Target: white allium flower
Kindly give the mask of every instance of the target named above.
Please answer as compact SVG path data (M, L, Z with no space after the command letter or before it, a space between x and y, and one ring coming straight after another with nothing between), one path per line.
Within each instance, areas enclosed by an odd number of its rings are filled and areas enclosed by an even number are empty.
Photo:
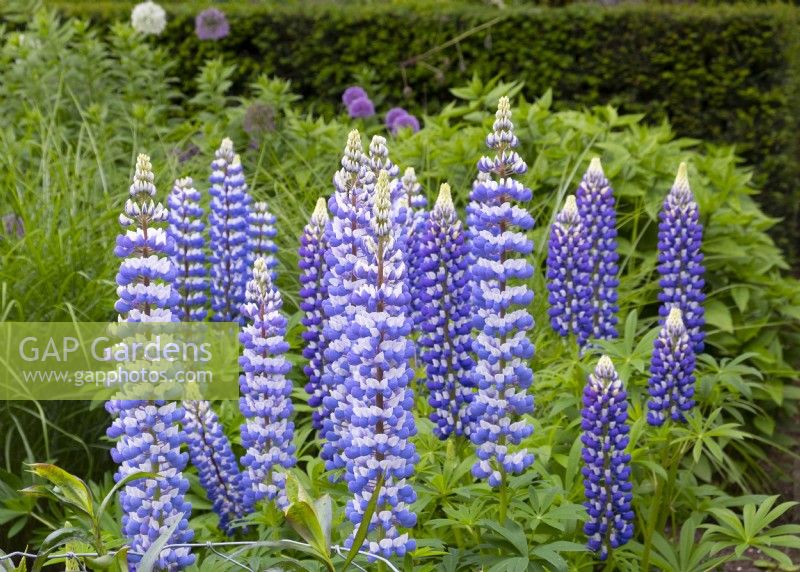
M149 0L138 4L133 8L131 15L131 23L134 29L138 32L147 35L160 35L163 31L166 25L166 12L160 5Z

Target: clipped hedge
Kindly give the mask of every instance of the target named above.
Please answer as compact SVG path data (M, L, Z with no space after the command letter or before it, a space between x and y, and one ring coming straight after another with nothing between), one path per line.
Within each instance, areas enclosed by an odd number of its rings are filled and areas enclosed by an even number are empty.
M195 7L169 4L169 27L156 41L178 58L176 72L187 89L191 89L198 69L207 58L221 55L238 66L233 83L239 90L259 73L270 73L292 80L294 89L324 111L340 110L340 94L367 65L382 83L384 108L399 103L417 111L434 112L452 98L448 89L465 82L475 72L485 79L499 74L504 80L524 80L526 97L532 98L552 87L556 101L563 106L612 104L627 112L645 112L651 122L667 117L680 135L736 144L739 152L756 167L756 183L766 190L760 199L769 212L785 218L791 232L778 235L786 247L800 242L800 193L795 187L800 168L798 153L798 10L788 5L702 6L635 5L611 7L580 5L563 8L514 7L503 10L474 4L401 2L396 4L369 4L349 7L326 2L303 6L222 4L231 23L232 35L219 42L200 42L194 34ZM89 18L101 23L128 18L132 3L57 3L62 12ZM400 65L464 34L462 40L432 53L422 64ZM414 92L407 101L404 96L405 84Z

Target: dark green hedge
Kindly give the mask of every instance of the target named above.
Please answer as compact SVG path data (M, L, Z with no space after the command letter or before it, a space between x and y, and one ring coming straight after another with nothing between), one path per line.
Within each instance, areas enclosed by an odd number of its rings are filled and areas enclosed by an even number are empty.
M154 40L167 46L179 59L178 74L188 88L204 59L222 54L227 61L239 64L234 84L240 87L262 71L290 79L298 93L330 110L338 103L341 92L365 65L374 69L385 88L386 105L403 104L415 110L433 112L452 98L448 88L464 83L475 71L485 79L500 74L505 80L524 79L526 96L534 97L552 86L556 102L564 106L612 103L627 112L645 112L653 122L668 116L678 134L737 145L739 152L756 166L756 181L765 191L762 202L770 212L786 218L796 242L800 244L797 179L800 168L796 88L798 73L797 9L787 5L718 7L646 5L609 8L583 5L556 9L528 7L496 8L472 4L416 4L407 1L397 4L373 4L345 7L327 2L302 6L225 5L233 34L221 42L200 42L194 34L194 7L172 5L167 32ZM59 3L64 12L101 21L128 17L131 3ZM492 25L427 58L426 65L409 65L404 71L414 94L409 102L403 99L403 69L400 63L495 19Z

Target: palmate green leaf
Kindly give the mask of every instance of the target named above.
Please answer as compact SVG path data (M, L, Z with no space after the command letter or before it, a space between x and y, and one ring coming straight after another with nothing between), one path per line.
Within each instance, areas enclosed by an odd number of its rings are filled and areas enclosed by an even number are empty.
M496 533L500 537L496 539L506 542L508 547L514 550L518 556L528 557L528 544L525 532L519 524L508 519L504 525L485 519L479 522L479 525Z
M78 509L93 519L94 515L91 493L85 482L60 468L54 465L41 463L35 463L30 466L33 473L48 480L57 488L53 492L58 498Z
M518 556L514 557L509 557L503 559L489 568L489 572L527 572L530 561L527 556Z

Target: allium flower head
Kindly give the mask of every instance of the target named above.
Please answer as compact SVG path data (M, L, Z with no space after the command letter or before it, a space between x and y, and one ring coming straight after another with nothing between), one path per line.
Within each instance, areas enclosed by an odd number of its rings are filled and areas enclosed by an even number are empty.
M395 135L403 129L411 129L415 133L420 130L420 124L418 118L410 114L405 114L395 119L390 130Z
M421 259L420 292L423 333L419 341L423 348L421 357L426 366L429 401L432 408L431 419L435 425L434 432L442 440L453 434L467 436L471 424L468 414L468 407L473 398L472 359L471 355L472 343L471 334L472 324L467 253L468 249L462 224L457 216L448 183L443 183L437 201L432 210L416 253Z
M578 212L575 195L569 195L562 210L557 216L552 226L548 244L547 273L548 301L550 305L548 312L553 329L560 335L566 337L571 333L577 335L579 343L585 342L584 337L590 326L589 321L591 317L589 282L591 269L589 263L588 240Z
M166 27L166 12L160 5L149 0L138 4L133 8L131 15L131 24L135 31L145 35L160 35Z
M408 115L408 111L403 108L398 107L394 107L387 112L385 116L385 126L391 130L396 119L404 115Z
M587 241L590 270L589 284L591 320L585 321L585 326L579 337L581 343L589 339L607 339L616 337L617 311L618 261L615 201L612 188L604 174L600 160L594 157L577 190L576 197L578 211Z
M342 96L342 100L345 106L349 107L355 100L364 98L368 100L368 94L362 87L358 86L351 86L344 91Z
M348 113L351 118L367 118L375 115L375 110L373 102L368 97L362 97L354 100L348 105Z
M659 214L658 269L661 278L659 283L662 289L659 295L660 306L659 313L663 320L676 305L680 310L696 354L702 352L704 345L704 336L703 327L705 323L703 303L705 298L703 291L704 285L704 277L703 255L701 251L703 227L699 220L699 209L689 186L686 164L681 162L675 182Z
M216 8L209 8L198 13L195 19L195 29L197 36L200 40L218 40L227 37L230 32L230 27L227 19L224 13L220 10Z
M533 397L526 393L534 378L528 362L533 356L534 348L526 333L534 326L533 318L526 309L532 302L533 294L525 284L534 272L526 257L531 253L534 244L525 234L535 225L532 216L515 202L529 202L533 192L511 177L524 173L527 165L514 149L518 144L511 118L510 103L507 97L501 97L493 129L486 139L487 145L495 151L495 157L482 157L478 163L479 170L487 175L474 186L472 192L473 208L470 214L474 225L471 235L473 326L479 331L473 347L478 359L474 372L478 391L469 407L469 417L475 420L469 436L477 448L478 461L471 472L478 478L486 478L492 487L500 486L506 474L520 474L533 463L533 456L524 449L514 450L512 446L518 445L533 432L533 427L524 416L533 412Z
M247 453L240 459L244 469L242 479L245 513L252 512L255 504L263 499L273 500L283 509L288 503L285 492L286 469L295 465L295 448L292 443L294 424L291 420L293 409L291 399L292 383L286 376L292 368L285 355L289 347L285 341L286 319L281 313L282 301L280 294L273 285L265 258L257 258L253 268L253 278L248 282L246 304L241 308L246 323L239 336L244 349L240 361L244 374L240 376L240 409L247 422L241 427L241 442Z
M176 243L176 251L172 259L177 271L175 285L180 297L176 310L179 319L183 321L202 321L207 313L206 306L209 283L205 266L206 258L204 250L205 245L203 211L199 204L201 197L199 192L194 188L192 179L188 177L176 180L168 199L169 213L169 234Z
M693 408L695 357L691 340L683 321L680 309L676 306L672 306L669 315L654 342L654 348L650 366L649 391L651 398L648 402L648 421L652 426L662 426L668 414L676 422L685 422L685 412Z
M586 502L584 504L588 512L588 518L583 530L588 537L587 547L598 553L600 560L605 560L610 550L628 542L633 536L632 486L630 482L630 455L625 452L629 439L626 393L610 359L602 355L593 373L589 377L584 391L582 416L583 470Z

